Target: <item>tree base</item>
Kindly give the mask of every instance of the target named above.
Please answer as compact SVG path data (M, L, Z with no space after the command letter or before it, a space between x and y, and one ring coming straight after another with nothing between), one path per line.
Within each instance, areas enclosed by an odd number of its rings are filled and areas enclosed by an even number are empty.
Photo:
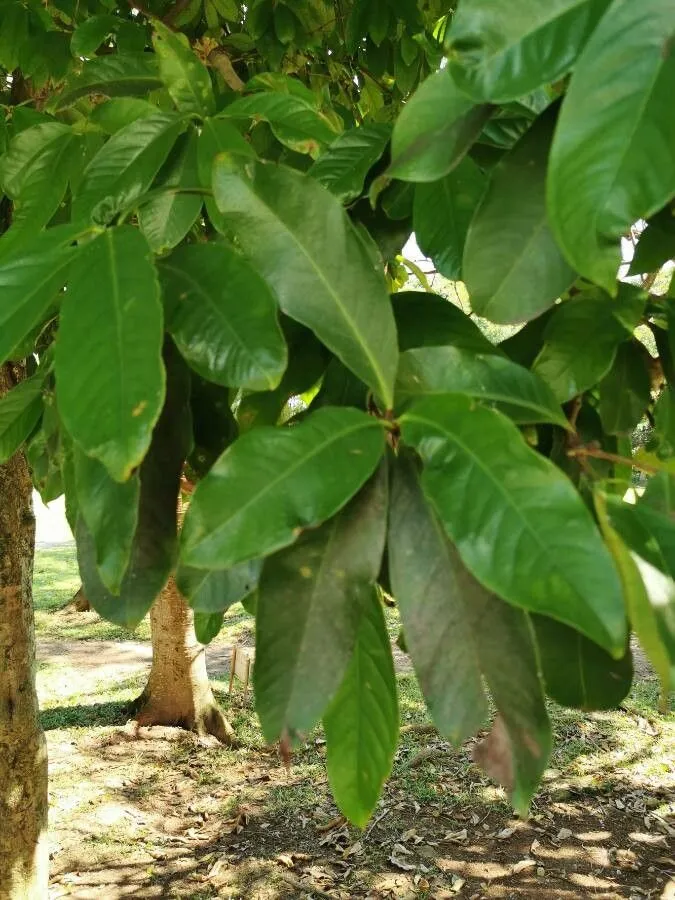
M214 698L199 705L198 709L178 710L172 697L165 703L158 698L149 696L148 688L130 705L130 713L139 727L159 725L179 727L203 737L209 735L216 738L224 746L233 746L236 742L235 731L217 704Z

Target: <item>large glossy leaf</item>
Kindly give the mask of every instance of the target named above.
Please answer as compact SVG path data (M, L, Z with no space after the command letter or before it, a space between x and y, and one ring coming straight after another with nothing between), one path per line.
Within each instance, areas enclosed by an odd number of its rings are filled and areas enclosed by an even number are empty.
M506 787L511 791L515 808L523 815L547 763L551 747L551 733L537 670L537 662L526 614L507 605L485 589L469 574L422 490L417 466L410 454L403 454L396 463L392 484L388 545L390 582L400 610L407 646L428 706L439 732L458 744L473 734L489 714L484 688L486 682L504 722L508 736Z
M631 434L644 415L651 398L650 387L650 378L645 363L646 349L635 340L620 345L610 370L600 383L600 396L599 411L604 431L608 434Z
M262 560L251 560L226 570L203 570L188 568L179 568L176 574L176 581L181 592L195 612L204 614L223 613L231 606L249 596L257 587L262 567Z
M401 419L402 437L417 448L425 464L422 483L464 562L483 585L518 607L548 615L573 627L618 656L624 653L625 623L620 582L611 559L582 500L565 475L548 460L527 446L516 426L500 414L459 395L418 400Z
M340 686L352 656L363 605L372 597L381 562L386 530L387 490L386 467L383 466L369 484L336 516L317 529L306 531L292 547L282 550L265 561L258 589L256 625L256 666L255 689L256 707L266 741L284 739L294 741L317 723Z
M616 708L630 691L633 674L632 655L628 647L624 656L614 660L606 651L573 629L549 618L535 615L532 619L540 652L539 657L548 695L562 705L589 711Z
M178 495L181 470L191 444L189 408L189 371L173 346L167 342L164 351L167 379L166 399L161 415L153 432L151 446L139 470L140 490L137 525L134 536L129 563L118 594L113 594L101 581L96 562L96 547L83 515L79 514L76 532L79 568L85 593L95 610L106 619L128 628L134 628L142 619L164 586L175 561Z
M87 166L73 201L73 220L93 220L107 225L119 213L135 201L148 189L157 173L166 159L178 136L185 127L185 123L173 113L158 112L153 115L139 119L117 132L107 141Z
M366 177L369 171L382 156L391 135L391 127L379 124L368 124L349 129L335 139L307 171L345 204L362 194Z
M20 383L0 399L0 465L4 464L20 447L29 436L39 421L42 411L42 388L44 379L41 373L29 378Z
M606 294L599 292L578 297L564 303L555 309L544 330L544 344L533 365L533 370L549 385L560 402L564 402L590 388L602 379L610 369L620 344L630 336L615 314L617 307Z
M322 146L332 143L337 136L333 124L314 107L298 96L271 91L265 91L238 98L223 109L218 115L226 118L260 120L268 122L279 141L297 152L316 154Z
M391 300L397 327L399 346L401 352L414 348L425 347L439 347L449 345L477 354L489 354L502 355L500 350L488 340L471 318L458 307L442 296L426 292L402 291L392 295Z
M271 165L253 164L247 176L227 160L219 160L214 169L214 195L220 211L245 253L276 293L283 312L306 326L390 407L397 355L395 326L382 273L375 270L364 248L338 200L314 180L289 169Z
M46 122L21 131L12 141L7 152L0 160L0 185L13 202L12 229L37 232L49 222L63 200L73 169L83 162L82 139L69 127L57 122Z
M450 280L462 280L462 261L465 242L469 225L485 189L486 179L484 174L472 159L465 157L453 171L439 181L419 184L415 189L413 220L414 231L418 245L424 254L432 259L438 271Z
M392 139L392 161L387 173L397 179L419 182L434 182L448 174L458 164L482 129L491 112L490 106L478 106L456 86L448 71L444 69L428 77L406 103L395 124Z
M127 53L100 56L84 63L80 72L68 79L61 94L56 99L55 106L58 111L74 104L77 99L88 94L94 95L119 96L144 96L149 92L162 86L157 59L153 54L139 53Z
M154 252L162 253L178 245L188 233L198 218L202 207L203 197L199 192L200 183L197 164L197 136L195 131L191 129L184 139L180 139L160 173L160 187L165 189L165 193L159 194L142 205L138 215L140 227Z
M673 84L675 80L675 56L669 49L675 34L675 20L671 0L646 0L638 5L627 0L614 0L580 56L563 104L551 152L548 179L548 202L551 225L559 243L573 267L611 292L616 290L616 275L619 262L619 238L633 223L658 211L675 193L675 121L671 114Z
M182 533L181 564L201 568L227 569L238 563L268 554L293 542L305 528L312 528L335 514L372 473L384 450L384 429L376 419L354 409L325 408L312 413L300 424L291 427L254 429L241 437L225 451L195 491Z
M380 601L374 590L363 599L359 625L352 657L339 690L323 716L326 741L328 778L334 798L340 810L355 826L364 827L376 805L383 785L390 773L398 739L399 719L395 674L390 642Z
M163 327L158 281L147 242L135 227L121 226L104 232L79 250L62 306L56 350L56 369L60 412L67 430L86 453L101 461L115 480L125 481L142 460L149 446L153 429L161 410L164 397L164 374L161 358Z
M215 102L209 72L190 46L188 39L183 34L173 31L158 20L154 20L153 44L159 63L160 76L178 110L188 115L209 116L215 112Z
M3 256L3 243L0 239L0 293L2 297L0 308L0 363L5 362L24 338L40 323L65 283L68 268L76 252L71 246L79 231L71 226L61 226L38 235L26 242L22 242L20 251Z
M160 272L164 292L167 326L183 355L194 370L207 379L220 384L252 390L272 390L278 385L287 363L286 346L278 323L276 300L267 284L249 263L227 245L216 243L184 245L161 263Z
M568 72L608 5L610 0L551 0L543 4L535 0L516 0L507 4L488 0L464 0L455 14L447 38L452 73L456 81L468 94L483 102L502 103L517 99L541 86L557 80Z
M545 189L547 160L557 111L556 107L545 112L494 168L484 197L469 228L464 252L463 277L469 291L472 308L478 314L498 323L512 323L532 319L552 304L573 282L575 274L561 253L549 228L547 220Z
M113 593L118 593L129 562L134 534L137 526L140 483L137 472L125 483L114 481L101 463L83 453L75 444L72 451L78 511L83 517L94 543L96 554L96 563L99 576L105 587Z
M568 422L551 388L535 374L507 359L494 354L477 354L456 346L414 348L401 354L396 383L396 405L408 403L417 397L454 393L463 394L494 405L517 423L549 422L568 428Z

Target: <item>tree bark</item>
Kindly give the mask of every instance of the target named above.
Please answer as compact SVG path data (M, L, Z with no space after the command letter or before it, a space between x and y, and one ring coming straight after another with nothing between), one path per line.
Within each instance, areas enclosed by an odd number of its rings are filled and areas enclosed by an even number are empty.
M77 612L87 612L91 610L90 602L84 592L84 588L81 586L75 594L70 602L70 603Z
M35 527L32 505L32 490L28 467L23 454L19 453L0 468L0 870L0 900L44 900L48 893L47 798L47 754L44 734L40 726L38 704L35 686L35 640L32 595L32 579ZM0 396L10 389L16 381L11 366L0 366Z
M153 653L151 670L145 690L134 704L135 718L139 725L175 725L194 731L201 735L212 735L225 744L232 744L234 737L234 731L220 709L213 695L206 670L205 649L196 639L193 623L193 614L176 586L174 579L170 578L164 590L153 606L150 613Z

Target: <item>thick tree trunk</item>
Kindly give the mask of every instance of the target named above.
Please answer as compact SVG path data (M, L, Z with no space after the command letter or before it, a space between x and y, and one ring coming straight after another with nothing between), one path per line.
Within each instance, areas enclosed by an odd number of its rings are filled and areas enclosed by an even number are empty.
M87 612L91 610L90 602L85 594L82 585L75 594L70 602L70 603L77 612Z
M151 671L146 687L134 705L136 719L139 725L174 725L195 731L201 735L212 735L225 744L231 744L235 733L215 701L207 675L204 647L196 641L193 624L193 615L171 577L164 590L153 606L150 613L153 651Z
M32 507L32 490L28 468L23 454L17 454L0 469L0 900L44 900L48 892L47 803L47 757L45 737L40 726L35 681L35 642L32 597L32 577L35 525ZM10 366L0 367L0 396L13 385L14 379Z

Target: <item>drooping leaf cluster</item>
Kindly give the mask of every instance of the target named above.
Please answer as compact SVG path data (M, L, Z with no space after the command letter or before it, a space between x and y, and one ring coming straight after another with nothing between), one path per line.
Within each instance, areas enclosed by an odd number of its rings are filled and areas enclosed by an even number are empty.
M357 824L367 821L391 767L398 731L396 683L381 594L395 597L409 653L431 714L441 733L459 744L497 714L475 757L510 791L515 808L525 812L550 755L551 737L544 696L585 709L609 708L626 696L633 675L628 635L636 631L668 694L675 675L673 308L664 267L674 254L675 132L670 106L675 87L675 9L670 0L463 1L456 12L438 0L255 0L198 0L133 7L59 0L52 4L0 0L0 189L0 361L27 359L30 376L0 403L0 460L24 447L43 498L65 494L85 591L100 614L132 628L146 614L171 571L194 609L201 638L213 638L227 609L241 600L256 617L255 697L265 738L291 746L323 719L330 781L340 808ZM467 286L470 314L438 294L402 290L408 277L402 250L412 233L441 276ZM624 235L639 235L629 282L618 279ZM487 339L475 317L520 329L499 344ZM650 445L632 456L630 434L645 418L653 430ZM643 498L628 504L634 464L650 478ZM177 509L181 489L190 497L180 536Z

